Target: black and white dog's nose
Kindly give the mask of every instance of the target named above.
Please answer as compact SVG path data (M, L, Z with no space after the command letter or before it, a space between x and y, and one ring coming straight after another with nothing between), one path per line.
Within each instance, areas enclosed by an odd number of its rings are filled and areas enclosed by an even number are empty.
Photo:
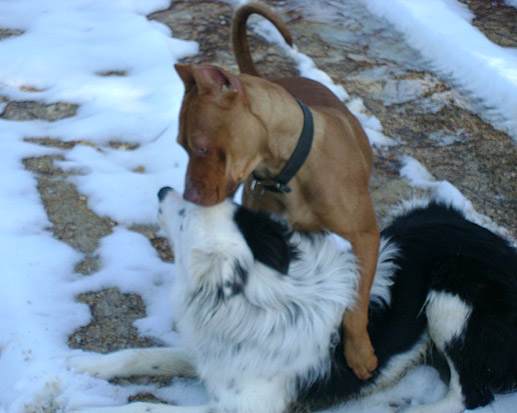
M173 188L169 187L170 186L165 186L160 189L157 194L159 201L163 201L163 200L166 196L169 191L173 191Z

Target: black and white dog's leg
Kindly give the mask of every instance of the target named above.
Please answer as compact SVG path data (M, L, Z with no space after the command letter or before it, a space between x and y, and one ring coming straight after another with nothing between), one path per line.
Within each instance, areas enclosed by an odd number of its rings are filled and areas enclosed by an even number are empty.
M284 376L265 379L244 378L214 381L208 391L214 396L209 404L198 406L177 406L162 404L138 402L120 406L106 407L89 407L77 409L73 413L282 413L286 412L290 402L295 396L287 394L290 387L294 392L294 386L289 386Z
M195 377L196 373L194 365L190 356L185 352L181 350L173 348L147 348L145 349L129 349L107 354L96 354L73 357L68 360L68 363L71 368L84 372L97 377L107 379L115 377L127 377L137 375L169 375L187 377Z
M136 402L125 405L106 407L94 407L74 410L70 413L227 413L223 410L219 410L215 407L210 405L196 406L176 406L158 403Z
M450 376L449 389L447 395L442 399L433 404L411 407L404 411L404 413L462 413L465 409L465 401L460 374L461 369L452 358L449 351L449 346L453 343L461 341L471 314L472 308L456 295L446 292L432 291L428 296L426 308L426 314L428 322L429 336L439 351L443 354L447 361L450 371Z

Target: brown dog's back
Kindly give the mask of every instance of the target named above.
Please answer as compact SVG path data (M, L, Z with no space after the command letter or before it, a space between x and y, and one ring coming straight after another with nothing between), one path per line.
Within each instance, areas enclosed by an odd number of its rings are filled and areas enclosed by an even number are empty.
M347 112L348 111L342 102L326 87L314 80L302 77L290 77L286 78L276 79L273 82L280 85L296 98L299 99L307 105L317 107L319 106L335 108Z

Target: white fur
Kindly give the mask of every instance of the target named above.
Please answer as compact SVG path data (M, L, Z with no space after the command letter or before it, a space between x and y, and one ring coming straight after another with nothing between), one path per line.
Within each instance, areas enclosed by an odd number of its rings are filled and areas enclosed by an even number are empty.
M435 344L439 350L443 351L446 345L453 339L460 336L464 330L472 311L472 307L468 305L457 296L446 292L436 292L432 291L428 296L426 303L426 313L428 321L428 328L429 334Z
M366 395L392 385L404 375L409 369L422 362L428 350L430 342L427 334L423 334L419 341L414 345L412 349L392 357L387 364L383 367L375 381L372 385L367 387L362 391L362 395Z
M428 333L433 342L446 358L451 374L448 393L445 398L431 405L415 406L408 409L403 413L460 413L464 411L465 407L458 373L449 357L443 353L447 345L452 340L462 336L473 308L467 304L457 296L447 292L438 292L434 291L429 293L428 297L426 301L425 309L428 322Z
M119 406L84 408L79 410L74 410L73 413L149 413L226 413L228 412L214 410L213 406L209 405L201 406L175 406L158 403L139 402L136 402L125 405Z
M385 238L381 238L380 246L380 250L376 272L370 295L370 301L378 305L384 305L389 306L391 302L391 287L393 283L393 276L397 268L394 259L397 258L399 252L396 244Z
M461 387L459 380L459 376L450 359L445 355L450 370L451 376L449 386L449 390L447 396L435 403L426 405L413 406L406 409L401 413L462 413L465 409Z

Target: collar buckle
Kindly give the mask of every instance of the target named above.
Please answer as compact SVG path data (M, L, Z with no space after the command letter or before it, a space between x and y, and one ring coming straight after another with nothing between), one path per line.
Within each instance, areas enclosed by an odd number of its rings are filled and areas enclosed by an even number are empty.
M261 185L262 191L267 190L273 192L285 194L289 193L293 190L288 186L288 182L292 179L303 165L310 152L312 144L314 132L314 124L312 114L307 106L297 98L296 100L303 113L303 127L297 144L291 156L284 167L276 177L268 179L263 179L259 177L253 172L253 179L251 185L251 190L254 191L257 185ZM263 182L267 180L267 183Z
M292 190L288 185L280 182L276 182L272 185L274 188L274 192L283 193L290 193Z
M252 176L253 178L250 184L250 190L254 191L260 187L262 194L266 190L273 192L280 193L289 193L293 190L285 183L281 182L277 180L264 178L260 177L253 172Z

